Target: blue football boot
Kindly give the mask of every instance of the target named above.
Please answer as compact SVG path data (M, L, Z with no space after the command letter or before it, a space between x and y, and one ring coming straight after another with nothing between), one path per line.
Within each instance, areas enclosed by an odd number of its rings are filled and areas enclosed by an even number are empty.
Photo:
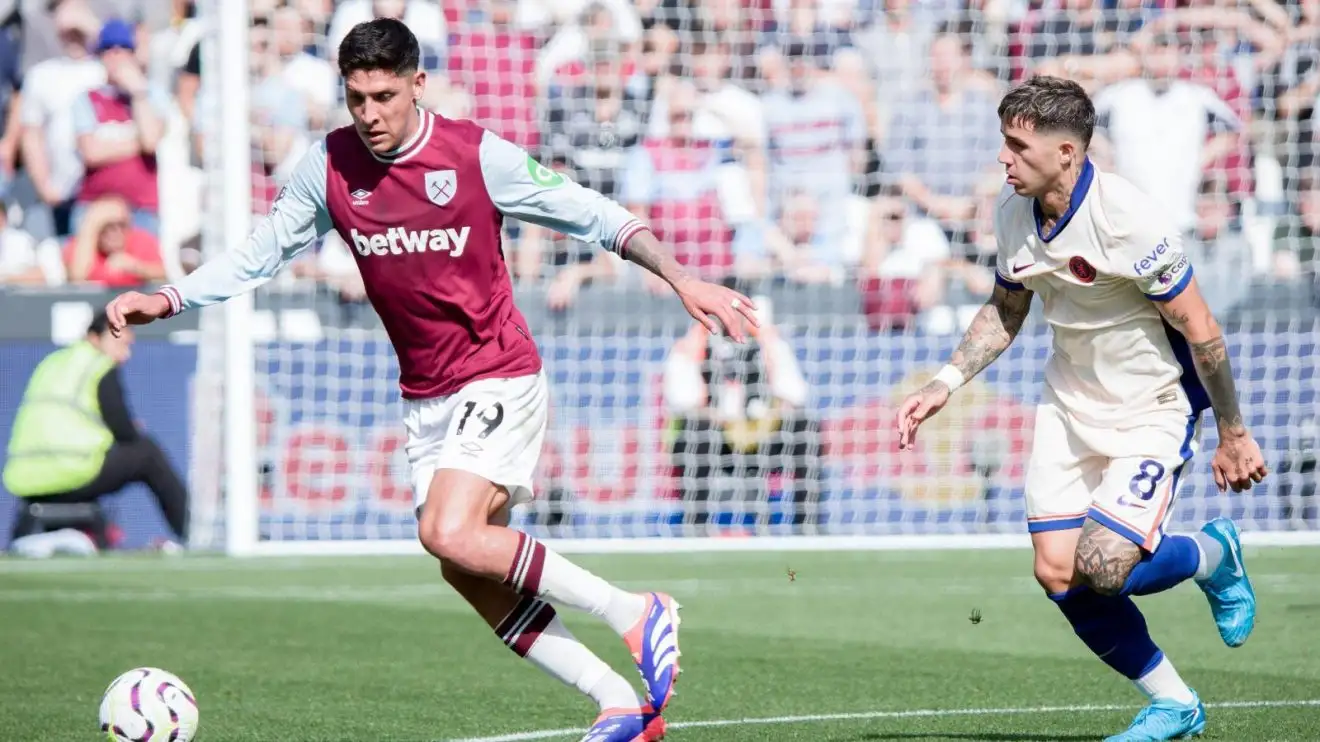
M1230 647L1240 647L1253 631L1257 609L1256 598L1244 564L1238 532L1233 522L1225 518L1217 518L1204 525L1201 531L1220 542L1223 549L1223 559L1204 582L1198 583L1208 599L1217 628L1224 643Z
M1107 738L1104 742L1159 742L1200 736L1204 732L1206 724L1206 711L1198 696L1193 703L1185 705L1165 700L1154 702L1139 712L1127 730L1120 734Z

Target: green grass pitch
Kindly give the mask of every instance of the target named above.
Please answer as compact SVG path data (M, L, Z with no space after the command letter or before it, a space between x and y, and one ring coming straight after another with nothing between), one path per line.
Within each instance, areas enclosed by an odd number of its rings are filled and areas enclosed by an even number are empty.
M180 674L199 697L202 741L434 741L480 738L576 740L571 734L534 732L582 728L595 716L589 702L515 658L440 580L436 566L424 558L351 558L257 559L124 557L34 562L1 559L0 737L26 742L95 740L99 695L114 675L138 665L156 665ZM671 740L859 742L886 740L1097 740L1123 729L1142 701L1136 690L1087 653L1031 579L1028 551L741 554L582 557L580 563L633 589L666 589L684 603L682 682L670 710ZM1262 606L1256 632L1244 647L1233 651L1221 645L1200 592L1191 584L1140 601L1157 641L1210 706L1207 740L1320 740L1320 549L1248 548L1247 557ZM620 640L587 616L566 617L577 634L640 686Z

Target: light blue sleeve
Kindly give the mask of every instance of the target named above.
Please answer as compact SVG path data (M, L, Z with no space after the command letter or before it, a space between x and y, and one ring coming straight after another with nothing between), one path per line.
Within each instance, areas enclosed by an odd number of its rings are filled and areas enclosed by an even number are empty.
M495 206L504 214L549 228L587 243L597 244L618 254L631 238L646 227L625 208L595 191L581 186L539 163L520 147L487 130L480 146L480 164L487 192Z
M89 96L85 93L78 96L74 102L71 110L75 133L79 136L91 133L97 128L98 122Z
M332 228L326 202L326 173L327 163L325 142L323 138L306 153L275 200L270 211L255 228L245 243L210 260L175 284L163 286L159 291L171 301L172 313L215 304L257 288L269 281L300 253Z

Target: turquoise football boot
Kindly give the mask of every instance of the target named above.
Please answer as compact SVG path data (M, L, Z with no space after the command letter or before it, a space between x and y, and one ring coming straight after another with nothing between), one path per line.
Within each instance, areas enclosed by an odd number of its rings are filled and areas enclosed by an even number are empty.
M1224 643L1230 647L1240 647L1253 631L1257 609L1256 598L1245 567L1238 532L1233 522L1225 518L1218 518L1209 522L1202 527L1202 532L1219 541L1223 549L1223 559L1204 582L1198 583L1208 599L1217 628Z
M1166 700L1156 701L1139 712L1127 730L1121 734L1109 737L1104 742L1159 742L1200 736L1204 732L1206 724L1206 711L1198 696L1193 703L1186 705Z

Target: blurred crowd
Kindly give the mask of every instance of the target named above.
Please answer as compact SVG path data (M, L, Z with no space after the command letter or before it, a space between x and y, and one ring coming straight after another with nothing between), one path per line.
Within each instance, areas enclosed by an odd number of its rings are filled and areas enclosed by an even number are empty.
M996 106L1010 85L1037 71L1076 79L1092 92L1100 119L1092 154L1099 166L1125 175L1161 204L1181 232L1215 309L1229 311L1261 283L1314 286L1320 215L1313 116L1320 93L1320 0L249 0L254 213L263 212L303 152L323 133L347 122L335 60L338 43L354 24L377 15L401 18L418 35L429 80L423 105L446 116L473 119L526 148L546 164L617 200L649 221L683 261L709 277L859 287L868 315L899 325L947 330L991 289L995 247L990 208L1003 185ZM0 199L0 284L129 286L157 282L195 266L206 213L208 152L223 105L205 81L216 56L213 29L191 0L0 0ZM613 256L538 228L510 223L504 244L516 282L542 284L552 307L569 307L587 283L657 287ZM279 287L328 291L349 302L363 299L350 252L332 235L305 256Z

